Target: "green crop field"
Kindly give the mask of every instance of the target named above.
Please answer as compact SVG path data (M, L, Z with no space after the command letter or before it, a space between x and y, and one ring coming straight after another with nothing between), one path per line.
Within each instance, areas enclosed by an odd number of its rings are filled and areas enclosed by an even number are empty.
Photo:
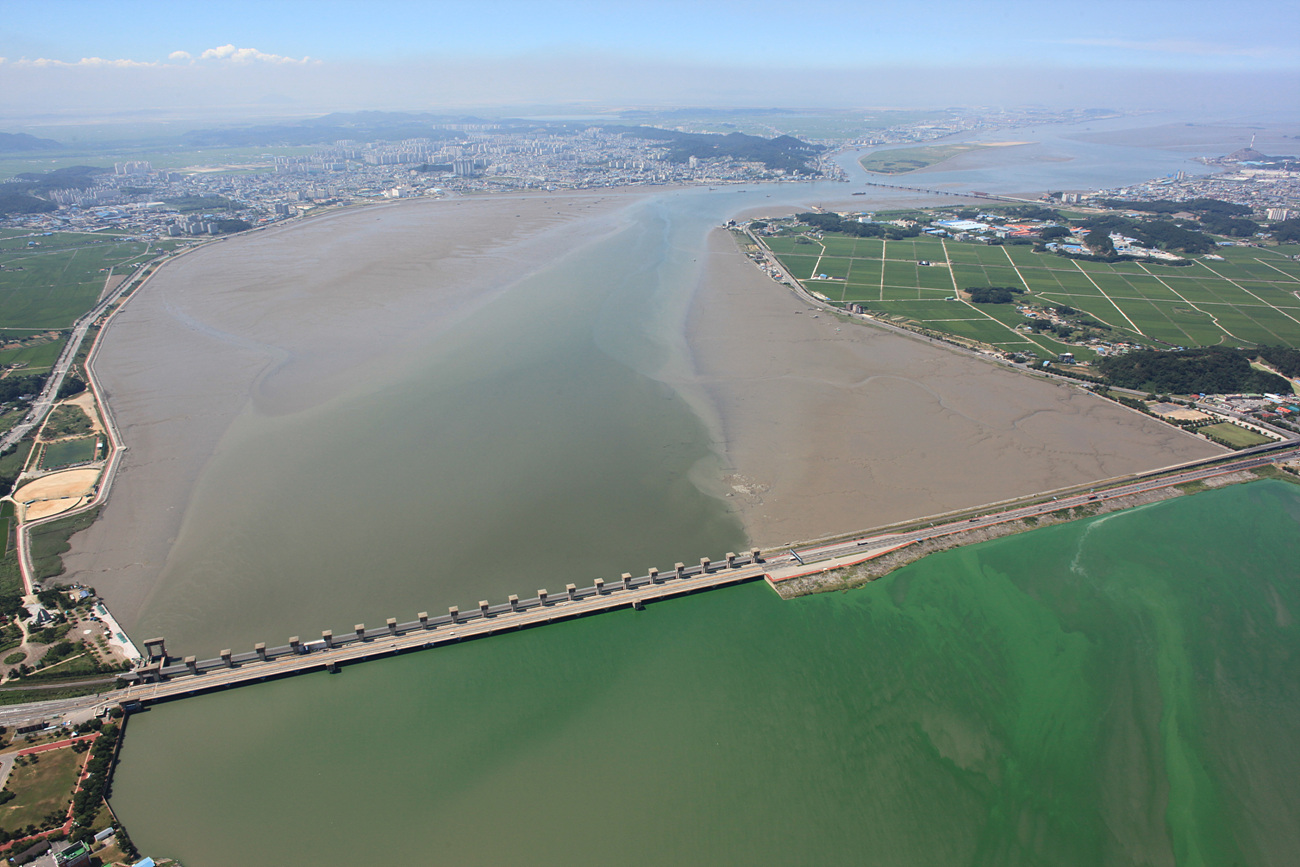
M52 442L45 446L41 459L41 469L51 469L86 462L94 459L96 451L96 435Z
M1226 442L1236 448L1245 448L1271 442L1269 438L1229 422L1224 422L1206 426L1200 429L1205 432L1209 433Z
M1300 347L1300 264L1279 248L1227 247L1218 250L1223 262L1202 258L1185 267L1139 262L1108 263L1064 258L1050 253L1034 253L1028 245L998 246L924 238L889 241L827 234L821 238L788 235L767 241L784 266L809 288L840 304L857 303L873 313L900 317L936 331L962 336L1012 351L1034 352L1046 358L1067 350L1086 360L1094 355L1089 349L1065 345L1044 334L1030 334L1015 328L1028 320L1017 304L1044 307L1067 306L1108 327L1111 340L1130 341L1154 347L1269 344ZM991 286L1024 290L1015 304L976 304L962 298L958 291Z
M32 237L28 235L0 239L0 330L19 329L66 329L95 304L102 292L110 270L121 276L159 250L145 242L119 240L111 236L85 233L59 233L50 236ZM27 246L34 241L40 246Z
M64 344L63 338L53 339L40 338L26 345L0 351L0 367L23 363L22 374L48 372L56 362Z

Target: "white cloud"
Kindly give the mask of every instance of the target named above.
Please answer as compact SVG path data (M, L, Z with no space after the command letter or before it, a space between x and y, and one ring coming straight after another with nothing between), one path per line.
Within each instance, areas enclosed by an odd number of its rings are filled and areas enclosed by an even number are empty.
M196 62L194 55L184 50L177 50L170 53L166 61L158 62L124 59L109 59L98 57L84 57L76 61L69 61L47 58L8 60L0 57L0 64L17 67L40 68L154 68L173 69ZM266 63L280 65L316 65L322 62L306 57L299 59L260 51L253 48L238 48L230 44L204 50L197 60L244 65L255 63Z
M14 66L49 67L107 67L126 68L155 67L161 65L157 63L137 61L128 59L108 59L97 57L86 57L74 62L43 58L29 60L25 58L13 62Z
M219 47L204 50L200 56L200 60L214 60L238 63L261 62L281 64L304 64L310 62L310 58L306 57L299 59L263 52L253 48L238 48L232 44L227 44Z

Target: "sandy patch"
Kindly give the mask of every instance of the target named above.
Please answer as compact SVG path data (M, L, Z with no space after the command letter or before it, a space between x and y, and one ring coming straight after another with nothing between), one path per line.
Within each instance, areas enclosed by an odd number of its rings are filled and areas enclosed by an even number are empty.
M93 433L103 434L103 430L94 396L91 391L87 390L60 403L75 405L81 408L91 420Z
M97 483L100 473L99 469L80 468L50 474L32 481L21 487L13 496L16 501L20 502L85 495Z
M1212 419L1211 415L1197 410L1172 404L1153 404L1148 407L1154 414L1167 419L1178 421L1199 421Z
M14 493L13 498L19 504L20 518L23 522L34 521L70 510L89 500L92 490L99 480L101 470L81 468L46 475L23 486Z
M1224 453L1217 446L1073 387L1033 379L923 342L813 312L787 289L769 279L740 254L728 233L716 231L710 239L710 266L698 292L688 329L700 378L716 406L719 448L731 470L731 498L754 543L767 546L836 534L1169 465L1188 459Z
M20 506L22 522L30 522L53 516L69 511L89 501L90 497L85 496L79 497L73 497L44 500L25 506Z

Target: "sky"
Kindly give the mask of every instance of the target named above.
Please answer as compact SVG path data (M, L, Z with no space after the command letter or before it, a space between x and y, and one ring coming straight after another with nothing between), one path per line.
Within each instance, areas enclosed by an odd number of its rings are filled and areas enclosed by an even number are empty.
M1000 0L907 2L869 0L588 2L584 0L466 0L462 2L242 0L191 2L50 0L6 4L0 19L0 121L102 112L307 114L360 108L429 110L537 104L577 107L683 105L856 108L1042 104L1077 107L1295 107L1300 101L1300 1L1262 0L1239 6L1200 0L1089 0L1083 3Z

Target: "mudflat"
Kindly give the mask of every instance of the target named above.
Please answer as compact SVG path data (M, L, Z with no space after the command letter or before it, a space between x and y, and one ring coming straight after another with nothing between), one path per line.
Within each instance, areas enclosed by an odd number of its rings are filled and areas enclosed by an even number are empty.
M392 366L556 255L619 228L617 212L647 193L632 191L410 201L337 212L207 245L163 267L112 322L103 339L95 368L128 450L99 521L73 538L65 577L94 585L129 630L156 588L196 484L233 420L245 412L272 415L302 412L322 402L383 382Z
M731 496L753 543L767 546L827 536L1223 453L1219 447L1076 388L1027 377L925 342L815 311L754 267L738 250L729 234L718 229L709 237L709 265L696 297L688 328L697 371L715 406Z
M223 437L241 417L301 414L381 387L449 330L567 251L623 230L633 203L661 191L631 191L408 202L339 212L203 247L160 270L106 331L95 367L128 448L101 519L72 540L67 577L95 585L127 629L133 629L162 582L200 479L221 461ZM677 386L713 432L726 477L695 480L733 505L753 543L768 545L837 533L1215 454L1220 448L1076 389L1035 381L922 342L813 313L743 258L728 233L716 229L698 241L707 258L685 327L691 361ZM221 603L237 612L248 602L234 597ZM217 540L229 528L205 528Z

